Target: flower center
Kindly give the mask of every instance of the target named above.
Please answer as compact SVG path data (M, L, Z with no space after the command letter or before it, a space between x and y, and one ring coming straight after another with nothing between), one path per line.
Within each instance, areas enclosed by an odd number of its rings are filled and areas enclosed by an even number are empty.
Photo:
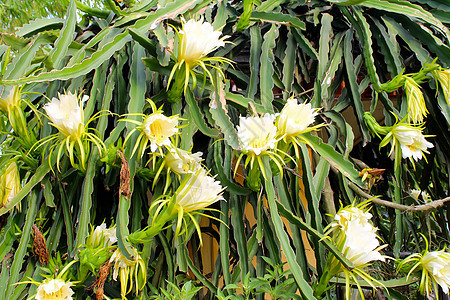
M157 139L161 139L162 137L162 127L160 122L156 121L150 125L150 130L155 138Z
M267 135L265 138L261 138L253 140L250 144L251 147L254 148L258 149L263 148L267 146Z

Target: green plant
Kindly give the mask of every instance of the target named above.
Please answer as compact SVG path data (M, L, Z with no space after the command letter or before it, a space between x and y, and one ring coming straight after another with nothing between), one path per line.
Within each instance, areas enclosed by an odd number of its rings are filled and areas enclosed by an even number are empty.
M377 262L369 272L373 278L366 283L353 277L342 283L341 275L354 271L356 263L342 245L344 241L329 239L323 230L333 221L339 208L370 200L373 229L386 246L380 253L393 257L422 252L423 235L429 242L431 252L449 243L448 221L450 92L449 5L438 0L295 1L279 0L207 1L163 0L107 1L93 8L71 0L64 19L37 19L1 36L0 53L0 171L16 164L17 174L2 187L0 246L0 282L6 298L25 299L37 293L38 285L16 284L29 279L43 284L42 270L46 268L31 251L33 224L42 230L50 260L58 253L71 264L70 277L74 298L143 297L184 292L193 297L197 288L203 287L207 298L230 298L232 289L241 291L239 298L298 297L311 299L337 293L340 284L360 290L384 287L393 295L400 288L413 295L418 285L395 271L393 264ZM216 42L191 61L182 45L189 20L204 23ZM116 224L116 241L109 250L86 247L91 229L105 222ZM43 115L57 94L90 96L49 121ZM201 246L210 237L218 243L219 251L213 254L213 266L209 266ZM197 283L181 287L175 277L193 275ZM330 259L340 270L329 278L326 267ZM53 138L58 143L37 147L40 141ZM322 277L320 295L313 294ZM75 139L63 134L75 130ZM95 281L94 292L86 286ZM390 142L394 159L389 158Z

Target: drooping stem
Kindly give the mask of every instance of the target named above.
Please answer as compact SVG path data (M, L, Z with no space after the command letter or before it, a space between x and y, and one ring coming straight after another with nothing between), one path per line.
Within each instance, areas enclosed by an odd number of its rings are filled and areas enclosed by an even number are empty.
M137 231L132 233L128 236L128 241L134 244L150 242L154 236L158 235L164 228L167 222L171 221L177 217L177 213L169 213L169 210L166 209L163 213L156 217L155 221L150 224L149 226L142 230Z
M395 169L394 198L394 202L401 205L401 170L400 161L402 158L401 151L401 147L395 147L395 164L396 168ZM398 258L402 244L403 238L403 228L402 211L399 209L395 209L396 218L395 219L396 231L396 235L394 247L394 256Z

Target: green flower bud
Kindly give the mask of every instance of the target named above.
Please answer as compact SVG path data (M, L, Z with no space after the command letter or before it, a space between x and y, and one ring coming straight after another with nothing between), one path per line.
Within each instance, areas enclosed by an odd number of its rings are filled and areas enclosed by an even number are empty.
M365 112L364 115L364 120L366 124L370 131L379 137L381 136L379 135L386 135L390 132L390 128L388 127L379 125L378 123L371 113L367 112Z
M21 189L20 178L18 168L16 162L11 162L5 169L3 173L0 176L0 191L1 207L8 206L10 202ZM20 212L20 201L17 205L17 208Z

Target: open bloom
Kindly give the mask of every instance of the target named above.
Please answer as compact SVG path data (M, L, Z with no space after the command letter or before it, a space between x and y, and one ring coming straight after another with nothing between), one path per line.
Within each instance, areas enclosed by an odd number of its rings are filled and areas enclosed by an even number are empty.
M183 21L183 25L182 30L178 33L180 41L178 52L178 61L184 60L188 65L194 63L219 47L224 46L225 44L224 40L227 36L220 38L222 31L215 31L209 22L203 22L203 18L198 21L192 19L186 22Z
M393 148L398 145L401 147L402 157L407 158L413 159L416 161L422 158L423 152L428 153L427 149L434 147L433 144L427 141L422 133L422 128L414 126L408 126L406 124L402 125L397 125L393 127L391 132L393 137L394 138L392 142L394 146Z
M60 99L52 98L51 102L46 104L44 108L48 116L52 122L52 125L56 127L64 136L69 137L67 136L79 137L83 134L84 130L84 120L83 111L80 105L77 95L69 92L68 94L58 94ZM89 97L85 94L83 97L82 103L86 101Z
M443 249L439 251L432 251L427 253L422 257L421 261L423 269L427 271L430 277L431 276L433 281L438 283L441 287L444 293L448 294L449 290L450 280L450 253L445 252Z
M237 126L237 133L242 149L250 153L255 155L259 155L266 150L275 148L277 140L276 141L277 128L274 124L275 115L266 114L262 117L240 117L240 125Z
M369 221L372 216L369 212L363 210L357 207L352 206L341 209L336 215L332 227L335 227L338 231L337 235L338 245L343 254L357 267L365 265L370 262L376 260L384 261L384 257L379 252L380 248L380 244L376 234L377 228L372 225Z
M193 71L196 66L199 66L204 75L204 80L208 76L213 82L213 78L209 68L215 69L219 74L221 78L226 78L221 68L211 63L218 62L222 64L227 63L233 63L230 59L223 57L208 57L207 55L216 49L225 45L225 40L227 36L220 37L222 33L214 30L212 25L201 18L200 20L191 19L187 22L182 18L182 29L177 32L178 42L177 53L172 53L172 57L175 62L168 79L168 86L167 101L174 103L180 101L182 92L186 93L190 77L193 82L193 87L195 87L197 82L197 76ZM172 78L175 80L171 86Z
M314 121L317 114L317 109L312 108L310 103L305 104L305 103L298 104L296 99L289 99L282 110L278 118L277 123L278 130L280 135L291 136L296 136L305 132L311 131L307 129Z
M425 102L423 94L420 88L415 80L409 77L405 76L405 87L407 99L408 111L408 119L414 123L422 123L424 119L428 113Z
M71 288L72 282L66 282L61 279L47 279L40 284L37 289L36 300L71 300L74 293Z
M160 147L170 145L171 143L170 137L179 132L177 127L178 123L178 117L174 116L170 117L167 117L163 114L158 112L150 115L145 118L142 124L142 129L145 134L150 142L150 148L153 153Z
M166 153L165 160L168 168L177 174L182 175L190 173L199 168L200 168L200 163L202 160L201 155L202 157L202 152L192 153L181 149L175 148L171 148L167 154Z
M366 226L362 226L360 220L356 220L348 223L347 229L345 231L345 235L346 237L343 248L343 253L356 267L361 266L376 260L384 261L384 257L379 252L380 243L376 235L376 228L369 223L366 224Z
M207 174L206 170L200 167L193 173L187 175L175 193L174 197L176 206L174 208L182 208L184 213L203 209L219 200L224 200L222 193L223 189L219 181L217 181L212 177Z
M21 189L20 178L18 168L16 162L11 162L0 176L0 186L1 184L0 193L1 206L7 206ZM20 201L17 205L17 207L20 211Z

